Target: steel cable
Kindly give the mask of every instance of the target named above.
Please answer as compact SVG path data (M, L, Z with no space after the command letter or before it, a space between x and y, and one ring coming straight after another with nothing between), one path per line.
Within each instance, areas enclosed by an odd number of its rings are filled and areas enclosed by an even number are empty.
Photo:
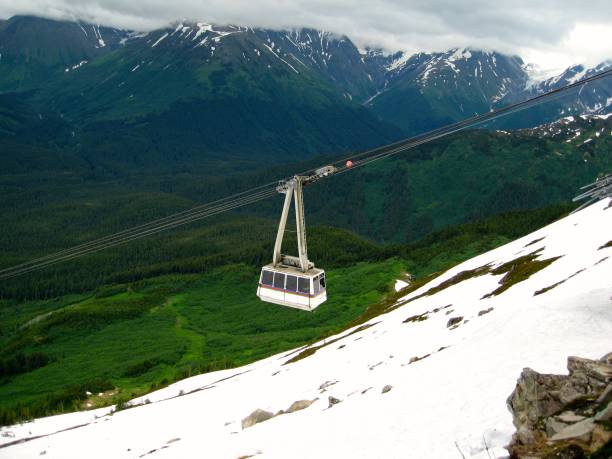
M212 202L203 204L187 210L140 225L51 254L33 260L0 270L0 281L47 267L51 265L122 244L202 219L257 202L277 194L275 185L279 181L274 181ZM612 69L605 71L579 81L514 104L435 129L425 133L384 146L346 157L331 163L337 166L337 171L329 176L338 175L418 146L458 132L540 104L544 101L564 96L571 90L589 83L612 75ZM295 175L305 175L315 171L319 168L314 168ZM349 160L355 160L353 166L349 167L344 163Z

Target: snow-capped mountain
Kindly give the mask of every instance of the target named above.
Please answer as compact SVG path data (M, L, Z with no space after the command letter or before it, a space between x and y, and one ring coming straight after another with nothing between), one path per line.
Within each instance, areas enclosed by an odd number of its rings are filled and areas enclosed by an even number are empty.
M612 112L612 84L608 79L592 83L587 86L583 86L576 92L576 96L570 101L565 101L564 106L561 110L565 110L565 114L573 114L577 115L587 113L596 113L603 114ZM612 68L612 61L607 61L592 67L585 67L582 65L571 66L559 75L545 80L539 84L532 87L532 92L538 94L568 85L602 72Z
M392 61L387 64L384 85L367 103L379 116L396 124L411 132L417 132L435 127L448 122L461 119L490 110L492 106L507 95L522 90L525 86L527 79L521 59L515 56L509 56L498 53L466 49L453 49L443 53L420 53L410 56L401 53L395 55Z
M523 61L515 56L508 56L499 53L457 48L443 53L420 53L410 56L402 54L394 59L387 67L387 86L396 80L407 79L413 80L418 87L431 90L440 87L447 91L464 91L468 88L474 92L472 99L482 98L485 103L491 104L501 99L508 93L522 89L525 84L525 75L522 69Z
M445 52L408 54L402 52L388 53L373 49L359 50L348 37L311 29L271 30L232 25L219 26L204 22L184 21L167 28L139 34L82 23L61 22L35 18L16 17L0 24L0 91L40 89L37 96L42 105L73 116L112 118L129 114L130 118L165 112L171 106L196 99L230 99L255 97L264 100L275 99L283 92L284 107L268 111L282 113L279 119L289 119L291 107L304 102L319 107L334 107L351 112L345 121L350 124L352 115L361 105L370 118L368 122L388 141L407 135L419 133L560 87L611 67L609 62L590 68L574 66L555 76L544 78L518 57L467 48L456 48ZM584 87L575 94L534 108L496 124L496 128L533 127L565 116L586 113L606 114L612 110L612 82L608 79ZM380 125L380 120L397 128L398 134L390 133L389 126Z
M523 130L519 132L544 138L554 139L581 145L585 145L599 138L612 136L612 114L601 115L593 114L585 114L587 115L571 116L562 118L554 122Z
M544 373L564 373L567 355L597 358L610 351L612 320L610 275L612 271L612 201L610 197L520 239L461 264L417 288L399 284L405 291L383 313L325 340L239 368L192 377L131 402L132 408L113 413L110 408L51 417L0 429L0 457L15 459L43 455L48 458L95 457L205 457L226 458L247 457L278 458L344 457L483 458L503 456L514 429L506 401L522 369L527 366Z
M573 92L557 100L553 100L514 118L513 122L508 125L512 127L521 127L532 126L544 122L550 122L564 116L576 116L584 114L605 114L612 113L612 78L605 78L581 87ZM612 61L606 61L597 65L590 67L579 65L572 66L553 76L547 76L535 70L533 66L525 66L525 72L530 76L524 90L510 93L500 101L499 105L525 100L548 91L563 87L612 68Z
M384 74L384 69L364 58L348 37L340 36L324 31L311 29L273 30L229 25L220 26L203 23L180 22L173 28L155 31L145 36L138 37L152 47L189 49L195 52L207 50L211 58L219 48L229 41L228 47L239 43L239 50L231 57L248 62L256 61L263 56L275 60L294 73L314 74L341 92L342 96L350 100L361 101L374 93Z

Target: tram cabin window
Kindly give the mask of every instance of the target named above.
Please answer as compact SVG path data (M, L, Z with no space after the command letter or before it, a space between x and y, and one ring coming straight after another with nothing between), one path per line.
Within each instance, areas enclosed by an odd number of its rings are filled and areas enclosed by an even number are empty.
M274 272L270 271L264 270L262 274L262 278L261 283L265 285L273 285Z
M308 278L304 278L300 277L299 279L298 277L298 291L301 293L310 294L310 279Z
M276 272L274 275L274 283L273 285L275 288L284 289L285 278L285 274Z
M297 292L297 285L298 281L296 276L288 275L287 274L286 285L286 290L295 292L296 290Z
M319 281L320 289L323 290L326 288L325 275L323 272L319 277Z

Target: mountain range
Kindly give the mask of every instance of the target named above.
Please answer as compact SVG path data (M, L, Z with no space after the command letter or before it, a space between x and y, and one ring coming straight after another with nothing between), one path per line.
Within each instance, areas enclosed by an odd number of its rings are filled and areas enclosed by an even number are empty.
M364 150L565 84L609 67L609 63L590 69L575 66L554 78L534 81L534 68L515 56L460 48L443 53L389 54L374 49L359 50L348 38L310 29L279 31L188 22L143 34L78 22L64 22L31 17L15 17L0 23L0 169L0 187L5 225L28 240L28 250L43 250L33 226L18 223L40 218L39 226L56 228L57 216L66 214L81 236L84 228L120 229L158 212L204 202L320 164L347 153ZM433 230L506 211L533 208L569 199L577 187L610 168L609 136L601 135L612 121L603 114L611 111L610 83L605 80L569 97L521 113L484 131L468 133L420 148L372 169L364 168L308 192L310 222L351 228L362 235L380 241L413 241ZM132 201L148 209L126 204L122 222L106 226L114 203L140 192ZM565 117L570 137L547 136L548 128L560 125L541 123ZM97 216L104 215L104 224L89 214L92 201L100 205ZM12 238L0 242L9 254L16 246ZM267 216L275 215L277 207L261 205ZM567 121L568 112L590 114ZM525 126L533 130L514 130L509 136L505 128ZM75 217L68 202L80 203ZM59 248L70 244L70 240L55 240ZM157 192L155 206L148 200ZM97 202L104 196L113 204Z
M282 199L279 195L249 207L57 265L0 283L0 425L83 409L101 409L0 428L0 456L93 454L107 456L216 454L232 443L231 458L260 454L287 458L307 436L316 456L330 456L325 446L337 444L339 457L348 443L356 456L402 455L409 451L420 457L473 456L480 459L501 453L512 431L504 403L523 364L558 370L568 353L601 354L607 327L595 328L596 345L584 338L585 327L606 323L598 308L610 295L602 286L609 268L609 208L600 203L506 246L500 247L568 214L578 188L612 169L610 82L602 81L573 94L474 130L457 133L305 188L310 257L327 272L329 300L310 315L263 303L254 294L261 266L269 262ZM347 37L310 29L274 30L186 21L143 34L80 22L16 16L0 23L0 270L289 176L392 141L553 89L609 67L609 62L592 68L574 67L545 80L518 57L473 48L413 54L359 48ZM258 408L277 413L299 400L313 405L242 431L241 420ZM351 429L365 414L375 421L373 428ZM396 278L415 282L400 292L392 291ZM297 245L290 226L285 250ZM191 375L225 370L170 385ZM101 446L102 429L115 440ZM328 434L340 425L340 442ZM459 384L448 390L449 373ZM230 369L249 364L248 373Z
M14 17L0 23L0 88L2 92L0 130L12 132L29 110L58 124L52 129L65 137L61 148L85 159L93 169L116 171L123 162L147 169L156 165L219 167L231 158L232 164L251 167L259 161L285 161L320 154L366 149L424 131L568 84L612 66L611 60L592 68L574 65L555 77L540 81L533 81L533 68L518 57L472 49L453 49L446 52L407 54L358 49L348 37L310 29L276 31L237 26L218 26L200 22L182 22L168 28L142 34L78 22L64 22L31 17ZM612 82L605 80L585 87L578 93L518 115L495 127L531 127L569 115L587 113L604 114L612 111ZM28 142L39 140L35 131Z

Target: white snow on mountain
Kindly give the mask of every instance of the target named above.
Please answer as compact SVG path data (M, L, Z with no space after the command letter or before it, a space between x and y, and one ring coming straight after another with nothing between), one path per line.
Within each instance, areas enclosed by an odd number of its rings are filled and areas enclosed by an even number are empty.
M398 57L392 60L385 68L387 72L393 72L399 70L401 70L405 65L408 60L412 57L410 54L405 53L401 52Z
M565 70L560 68L554 69L544 69L533 63L523 64L523 69L528 77L525 88L528 89L541 83L552 78L560 76L563 72Z
M387 313L316 344L277 355L244 367L195 376L133 401L140 405L110 415L110 408L51 417L0 429L0 457L13 459L39 457L52 458L151 458L207 457L235 459L239 457L286 458L350 457L355 458L477 458L502 457L514 428L505 402L524 366L546 373L564 373L568 354L597 359L612 349L612 205L610 197L529 235L456 266L420 288L405 295ZM277 414L299 400L315 400L309 407L242 429L240 421L258 408ZM522 268L532 274L526 279L513 278Z
M550 123L543 124L535 127L522 130L522 132L527 134L556 139L558 138L565 139L565 142L569 143L579 138L584 127L596 129L594 133L597 138L609 132L611 136L610 124L605 122L612 114L585 114L577 116L567 116ZM588 139L582 144L586 143L593 139Z

